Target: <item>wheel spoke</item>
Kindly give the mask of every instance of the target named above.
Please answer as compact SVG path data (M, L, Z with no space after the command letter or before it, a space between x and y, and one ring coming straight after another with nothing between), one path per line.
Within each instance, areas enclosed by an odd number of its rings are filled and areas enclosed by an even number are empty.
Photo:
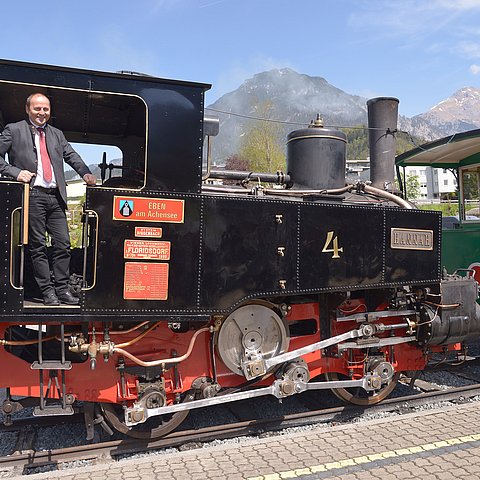
M378 391L370 393L361 388L340 388L332 389L332 393L338 398L345 402L362 406L374 405L384 400L394 389L398 382L401 373L395 373L391 380ZM342 375L332 372L330 372L325 374L327 380L336 381L341 380Z
M126 426L122 407L116 404L106 403L101 403L101 408L107 422L116 430L123 434L133 438L153 440L166 435L179 426L185 419L188 416L189 410L178 412L172 414L149 418L146 422L132 427ZM183 401L191 401L194 395L188 392Z

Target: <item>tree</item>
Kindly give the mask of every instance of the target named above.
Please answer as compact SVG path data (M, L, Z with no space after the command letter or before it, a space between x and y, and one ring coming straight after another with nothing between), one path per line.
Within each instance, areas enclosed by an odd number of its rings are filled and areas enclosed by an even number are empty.
M406 198L412 200L417 199L421 196L420 184L418 176L409 173L406 178L406 186L405 184L406 190ZM398 181L395 177L395 185L398 190L399 188ZM403 185L403 173L400 173L400 180Z
M369 151L368 128L362 125L357 125L359 126L348 128L342 128L341 130L346 134L348 142L347 145L347 158L350 160L355 160L366 159L370 155ZM424 140L417 137L413 137L403 132L398 132L395 134L396 146L395 155L398 155L415 147L425 142Z
M410 174L407 175L406 180L406 195L408 199L417 199L421 196L420 183L418 177L419 176L414 175L410 173Z
M248 160L244 158L237 154L234 154L229 156L226 160L225 166L225 170L229 170L245 172L245 177L247 177L247 172L251 171L250 165ZM224 179L222 183L225 185L235 185L239 184L239 181L233 180Z
M78 203L71 203L68 207L67 219L69 230L70 240L72 248L78 248L82 246L82 241L83 227L82 218L83 206L86 200L86 196L85 194L80 198Z
M280 132L278 124L265 120L257 120L247 131L244 136L240 148L240 156L248 161L250 169L257 172L274 172L280 170L285 172L286 164L286 160L283 145L279 142ZM268 119L272 108L272 103L266 102L257 107L258 115L263 118Z
M480 182L479 171L464 171L463 174L463 196L465 200L479 200Z
M251 170L249 163L249 161L245 158L244 158L237 154L234 154L229 156L226 160L225 167L226 170L247 171Z
M360 125L355 128L346 128L342 130L347 137L347 159L352 160L360 160L365 159L365 160L369 157L368 130L363 126Z

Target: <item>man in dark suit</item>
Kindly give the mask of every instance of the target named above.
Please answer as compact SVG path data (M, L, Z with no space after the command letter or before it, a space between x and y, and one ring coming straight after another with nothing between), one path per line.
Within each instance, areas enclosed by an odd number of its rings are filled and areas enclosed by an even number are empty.
M7 125L0 136L0 173L30 185L29 228L29 244L35 279L42 293L45 305L57 307L61 303L72 305L78 304L78 299L72 295L68 289L70 254L70 241L66 217L67 197L63 163L64 161L74 169L85 181L89 185L96 185L96 179L84 162L67 141L61 130L47 124L50 117L50 100L42 93L34 93L27 98L26 111L29 119ZM51 280L46 245L45 232L52 236L54 285ZM4 158L8 152L8 163Z

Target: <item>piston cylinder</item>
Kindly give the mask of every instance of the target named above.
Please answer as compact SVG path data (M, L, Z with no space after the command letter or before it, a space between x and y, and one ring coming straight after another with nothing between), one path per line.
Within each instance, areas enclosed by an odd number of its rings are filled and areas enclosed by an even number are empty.
M476 302L478 295L478 286L473 277L460 277L453 275L441 281L441 304L435 305L429 308L421 307L420 311L421 321L417 333L417 339L421 345L445 345L468 341L477 338L480 334L480 306Z
M287 138L287 170L294 184L293 189L312 189L317 190L341 188L345 186L346 152L346 135L340 131L324 127L318 116L316 121L307 128L290 132Z

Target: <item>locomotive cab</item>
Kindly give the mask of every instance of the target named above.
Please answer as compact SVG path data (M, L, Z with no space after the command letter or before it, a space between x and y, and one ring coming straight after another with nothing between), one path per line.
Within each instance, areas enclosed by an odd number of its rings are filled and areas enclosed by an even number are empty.
M93 145L94 158L83 158L98 177L98 186L86 188L83 222L82 246L72 251L71 270L72 289L80 298L80 306L44 307L33 277L28 252L28 187L10 178L1 178L0 201L3 206L4 225L12 225L3 240L4 251L9 253L3 259L2 282L6 285L0 310L5 315L41 315L46 310L85 310L91 297L94 304L101 304L101 297L108 294L112 281L102 277L102 269L111 270L108 262L98 264L99 259L108 257L112 247L107 240L99 237L98 224L111 222L115 215L112 211L114 195L123 192L139 196L143 191L196 192L200 191L202 162L203 94L209 85L160 79L133 73L112 74L7 61L0 61L0 128L25 118L25 100L31 93L42 92L50 98L52 110L50 124L62 130L70 143ZM101 147L117 147L122 157L108 162ZM107 197L112 205L111 209L97 208L98 202L105 202ZM118 231L126 230L122 221ZM123 219L128 217L125 209Z

